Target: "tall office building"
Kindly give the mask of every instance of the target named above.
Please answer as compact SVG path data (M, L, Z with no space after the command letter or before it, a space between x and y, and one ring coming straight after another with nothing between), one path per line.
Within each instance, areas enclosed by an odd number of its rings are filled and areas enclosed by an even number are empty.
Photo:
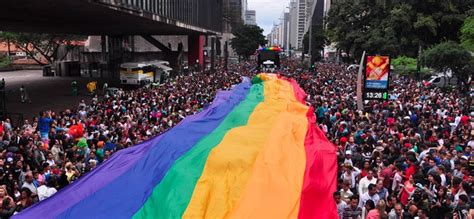
M284 12L281 17L280 20L280 25L279 23L280 29L279 28L280 34L279 38L280 46L286 50L289 48L290 40L290 16L289 12Z
M306 0L298 0L298 26L297 31L298 37L297 35L298 42L297 47L298 49L302 49L303 47L303 43L302 43L305 32L306 18L306 11L307 13L306 7L307 5Z
M289 12L290 20L289 18L290 25L289 30L290 28L289 39L290 43L290 47L293 49L297 49L298 47L298 33L297 29L298 23L298 12L297 1L299 0L291 0L289 7Z
M313 16L313 12L315 5L317 2L317 0L306 0L306 6L305 23L305 32L307 32L308 31L310 22L311 16Z
M306 4L307 6L306 0L291 0L289 7L289 25L290 32L289 37L289 41L293 49L300 50L302 49L302 41L304 36L305 30L307 9Z
M244 24L247 16L246 14L248 9L248 4L247 0L241 0L241 7L242 11L241 13L242 19L244 22Z
M224 52L226 43L227 41L229 56L231 57L236 55L229 43L232 38L234 37L232 33L232 29L241 24L243 24L244 20L243 18L244 14L243 12L247 2L246 0L223 0L223 33L220 39L220 51Z
M243 24L244 19L243 1L241 0L224 0L223 3L223 15L224 23L228 22L226 23L224 27L224 32L231 32L232 28L237 26L238 25Z
M245 14L245 24L248 25L257 25L256 20L256 11L254 10L247 10Z

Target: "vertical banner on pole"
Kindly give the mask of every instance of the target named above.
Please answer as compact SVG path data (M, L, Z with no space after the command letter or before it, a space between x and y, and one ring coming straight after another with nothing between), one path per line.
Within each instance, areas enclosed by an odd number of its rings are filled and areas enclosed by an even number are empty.
M362 56L360 64L359 69L357 80L357 109L360 111L364 110L363 109L363 98L362 91L363 77L362 72L364 68L363 67L365 58L365 54L366 52L364 51Z

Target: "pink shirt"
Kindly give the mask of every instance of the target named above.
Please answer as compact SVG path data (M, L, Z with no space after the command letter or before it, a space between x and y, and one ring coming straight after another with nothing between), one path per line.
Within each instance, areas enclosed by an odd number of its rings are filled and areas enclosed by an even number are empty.
M37 181L41 183L43 183L45 180L44 176L42 175L44 174L38 174L38 178Z
M380 214L378 210L379 209L372 209L372 211L371 209L367 215L366 219L378 219L380 218Z

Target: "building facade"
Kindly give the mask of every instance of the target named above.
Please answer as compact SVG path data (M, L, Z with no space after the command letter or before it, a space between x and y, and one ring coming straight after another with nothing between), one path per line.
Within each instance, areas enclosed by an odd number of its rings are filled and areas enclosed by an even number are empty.
M247 0L241 0L241 8L242 12L241 17L242 15L242 19L245 23L246 18L246 14L248 9L248 4Z
M257 25L256 20L256 11L254 10L246 10L245 17L245 24L248 25Z
M288 40L291 48L297 50L301 50L303 46L302 42L305 32L305 27L307 19L307 0L291 0L289 7L288 17L286 23L289 24L288 30L289 28ZM285 20L285 15L283 15L283 20Z
M289 38L290 44L290 48L293 49L297 49L298 43L298 28L297 30L298 22L298 9L297 0L291 0L289 7L290 25L289 30L290 28Z

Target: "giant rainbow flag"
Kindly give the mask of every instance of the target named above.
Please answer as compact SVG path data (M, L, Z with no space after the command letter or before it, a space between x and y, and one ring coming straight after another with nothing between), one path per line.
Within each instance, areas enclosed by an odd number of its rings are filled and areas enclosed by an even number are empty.
M212 104L198 114L188 117L175 127L167 132L141 144L118 152L109 160L58 193L20 213L14 218L192 218L253 218L260 219L291 218L337 218L337 210L332 195L336 188L336 174L337 170L336 149L326 138L323 132L316 126L313 109L304 104L305 93L294 81L272 74L260 74L251 80L246 79L231 90L219 92Z

